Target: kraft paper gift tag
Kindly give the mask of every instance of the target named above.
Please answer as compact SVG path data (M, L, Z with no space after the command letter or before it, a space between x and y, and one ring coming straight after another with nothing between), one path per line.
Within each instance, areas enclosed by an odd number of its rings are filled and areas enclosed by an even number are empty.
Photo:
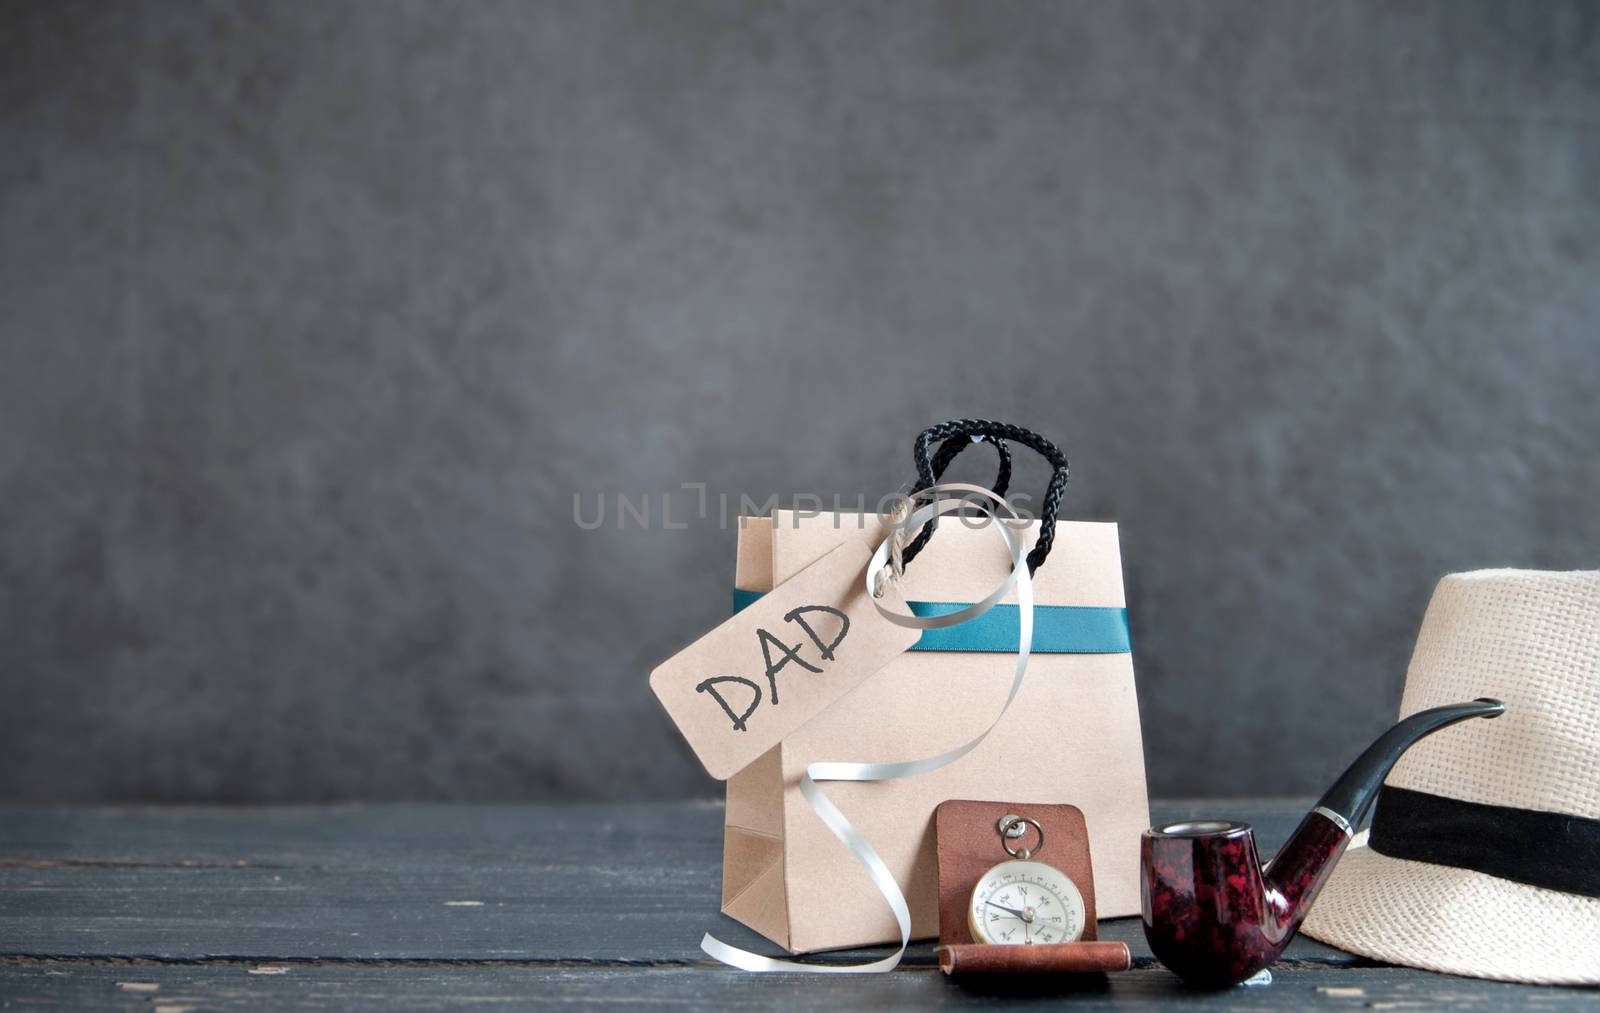
M655 669L648 680L655 693L709 774L724 781L781 742L785 737L916 643L921 631L892 624L880 615L865 587L864 574L872 552L859 540L839 545ZM886 607L903 614L908 607L892 586L881 600Z

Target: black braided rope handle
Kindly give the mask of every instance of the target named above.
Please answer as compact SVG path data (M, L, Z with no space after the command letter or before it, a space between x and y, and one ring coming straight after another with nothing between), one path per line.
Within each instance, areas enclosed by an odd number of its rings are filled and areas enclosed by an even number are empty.
M1031 430L1010 424L977 419L959 419L930 427L919 434L914 445L914 457L919 475L913 494L935 485L941 472L935 470L929 449L934 442L941 442L939 456L943 457L951 441L978 437L1021 444L1045 457L1053 467L1053 473L1041 506L1039 535L1034 547L1027 557L1030 573L1036 572L1046 559L1053 544L1056 516L1070 475L1066 455L1049 440ZM903 559L908 565L932 534L931 526L905 548ZM996 489L996 494L1004 496L1004 489ZM951 460L959 450L949 451ZM1009 466L1004 477L1009 481Z
M932 474L935 483L942 478L948 467L961 452L978 442L988 443L995 447L999 458L998 472L992 488L997 496L1004 497L1008 489L1012 471L1012 456L1004 440L991 436L985 436L975 439L969 436L957 435L946 439L940 446L932 461ZM935 517L925 525L912 541L907 544L902 557L902 562L909 562L928 542L937 526L939 518Z
M998 470L992 488L996 495L1003 497L1008 489L1012 473L1012 456L1004 440L990 436L983 436L977 439L966 436L952 436L942 443L932 462L933 476L935 482L942 478L948 467L961 452L979 442L987 443L995 447L998 455Z

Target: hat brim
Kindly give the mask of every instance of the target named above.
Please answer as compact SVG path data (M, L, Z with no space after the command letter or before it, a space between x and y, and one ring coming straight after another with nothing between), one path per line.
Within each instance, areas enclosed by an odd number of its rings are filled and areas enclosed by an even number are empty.
M1381 961L1459 975L1540 984L1600 984L1600 899L1535 887L1468 870L1393 858L1371 850L1363 833L1345 852L1301 929L1320 942Z

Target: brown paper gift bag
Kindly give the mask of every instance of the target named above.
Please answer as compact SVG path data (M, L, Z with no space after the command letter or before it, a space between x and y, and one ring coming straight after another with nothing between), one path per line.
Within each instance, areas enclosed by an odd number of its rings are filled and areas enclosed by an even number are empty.
M815 815L799 793L798 780L808 764L820 761L901 761L933 755L977 734L1001 710L1015 667L1014 647L996 652L913 650L899 656L727 781L722 910L794 953L899 941L897 924L865 872ZM1037 637L1024 688L1001 722L975 751L943 769L891 782L827 784L826 793L872 844L906 892L916 938L932 937L938 931L937 874L932 818L936 805L950 798L1007 798L1076 805L1087 818L1100 918L1139 913L1139 837L1150 821L1131 653L1047 653ZM859 539L874 547L888 534L876 515L778 512L770 518L743 518L740 530L735 585L742 592L766 592L846 540ZM902 590L913 601L969 603L981 599L1006 578L1011 562L998 538L976 521L947 519L907 573ZM1062 521L1057 524L1049 563L1035 573L1036 606L1126 607L1116 524ZM1031 548L1039 525L1034 521L1022 534Z

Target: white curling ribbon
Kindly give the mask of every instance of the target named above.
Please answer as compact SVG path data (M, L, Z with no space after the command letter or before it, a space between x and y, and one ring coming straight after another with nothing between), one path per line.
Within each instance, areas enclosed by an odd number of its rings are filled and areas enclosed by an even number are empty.
M832 974L884 973L893 970L901 961L912 936L909 906L895 878L875 850L820 788L820 781L886 781L934 771L960 759L981 744L996 727L1021 689L1030 654L1033 629L1033 588L1022 544L1004 520L995 516L992 525L1006 543L1013 565L1008 578L984 600L952 613L927 618L891 612L872 596L874 575L886 564L893 535L879 545L866 569L865 587L879 613L895 624L910 628L944 628L976 618L997 604L1015 584L1019 617L1019 647L1013 680L1006 701L992 723L977 736L944 753L917 760L887 763L823 762L809 764L798 785L815 814L860 862L896 917L902 939L896 953L880 960L854 965L813 964L773 958L731 946L706 933L700 949L720 962L751 972L787 971ZM972 505L967 496L983 496L1020 521L1008 503L988 489L962 482L928 488L912 496L912 501L933 500L910 515L905 530L914 531L937 516ZM940 499L946 493L967 494L958 499Z

